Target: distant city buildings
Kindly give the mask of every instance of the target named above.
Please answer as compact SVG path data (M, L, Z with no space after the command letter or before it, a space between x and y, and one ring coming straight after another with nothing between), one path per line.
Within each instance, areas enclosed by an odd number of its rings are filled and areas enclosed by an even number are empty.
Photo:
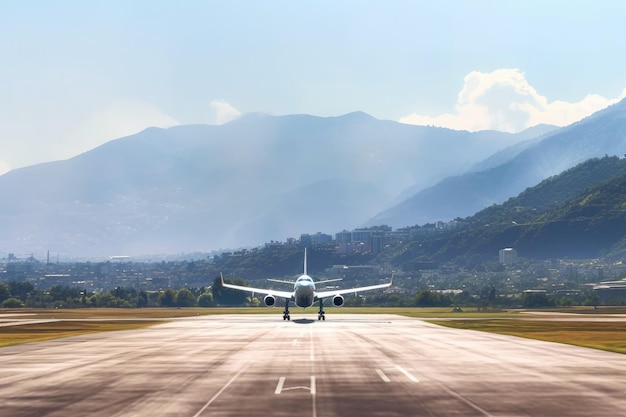
M516 250L512 248L504 248L499 251L499 263L504 265L506 266L510 266L516 264L518 259L518 255Z
M443 222L442 221L432 224L428 224L421 226L414 226L401 228L394 230L389 226L384 225L365 228L360 228L349 231L345 230L335 234L335 240L339 254L340 253L371 252L375 254L381 253L387 245L405 242L416 238L444 232L459 230L465 226L465 222L457 221Z
M308 247L331 243L333 239L331 235L321 233L317 231L317 233L313 235L309 234L302 234L300 238L300 244Z
M297 242L301 245L311 247L335 243L337 252L345 254L370 252L376 254L382 252L386 246L396 243L400 243L424 236L451 231L459 230L465 226L465 222L455 221L446 222L440 221L432 224L428 224L421 226L414 226L401 228L394 230L389 226L384 225L353 229L352 231L345 230L335 233L334 240L331 235L318 232L315 234L302 234L299 240L292 238L286 240L286 245L292 245ZM278 242L271 242L274 244L283 244Z
M345 230L336 234L335 239L338 253L347 253L370 252L376 254L381 252L386 244L391 238L392 228L388 226L374 226L376 227L354 229L353 231L349 231Z

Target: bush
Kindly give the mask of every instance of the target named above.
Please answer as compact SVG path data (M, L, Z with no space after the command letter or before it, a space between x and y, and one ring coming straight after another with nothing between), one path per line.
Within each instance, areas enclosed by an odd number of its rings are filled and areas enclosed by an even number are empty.
M22 308L24 307L24 303L20 300L15 298L9 298L4 301L1 303L2 308Z

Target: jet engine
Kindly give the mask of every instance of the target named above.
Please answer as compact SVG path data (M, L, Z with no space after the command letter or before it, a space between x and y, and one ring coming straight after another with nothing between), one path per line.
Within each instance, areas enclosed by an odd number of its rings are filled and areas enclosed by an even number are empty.
M336 295L332 298L332 302L335 307L339 307L343 306L344 302L344 297L341 295Z
M271 307L275 306L276 300L276 299L274 296L270 295L266 295L264 298L264 304L269 307Z

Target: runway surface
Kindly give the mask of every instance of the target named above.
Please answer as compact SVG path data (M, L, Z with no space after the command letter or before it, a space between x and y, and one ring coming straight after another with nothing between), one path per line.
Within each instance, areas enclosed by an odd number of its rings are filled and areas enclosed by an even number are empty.
M188 417L215 416L463 416L569 416L626 416L626 356L583 348L484 333L443 328L419 320L390 315L328 315L326 322L313 321L317 314L312 309L310 314L293 314L291 322L282 322L281 314L216 316L181 319L147 329L105 333L4 348L0 348L0 416L21 417L64 416L165 416Z

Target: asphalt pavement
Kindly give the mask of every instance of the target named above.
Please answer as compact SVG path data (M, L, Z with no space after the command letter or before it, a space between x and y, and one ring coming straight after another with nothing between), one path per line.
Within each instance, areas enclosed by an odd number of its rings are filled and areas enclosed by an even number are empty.
M199 417L204 416L310 416L314 417L353 416L489 416L500 417L523 416L626 416L626 356L584 348L499 335L440 327L420 320L390 315L327 315L327 321L317 322L314 309L307 314L293 314L291 322L282 321L280 311L275 315L233 315L186 318L145 329L103 333L0 348L0 417L153 416Z

